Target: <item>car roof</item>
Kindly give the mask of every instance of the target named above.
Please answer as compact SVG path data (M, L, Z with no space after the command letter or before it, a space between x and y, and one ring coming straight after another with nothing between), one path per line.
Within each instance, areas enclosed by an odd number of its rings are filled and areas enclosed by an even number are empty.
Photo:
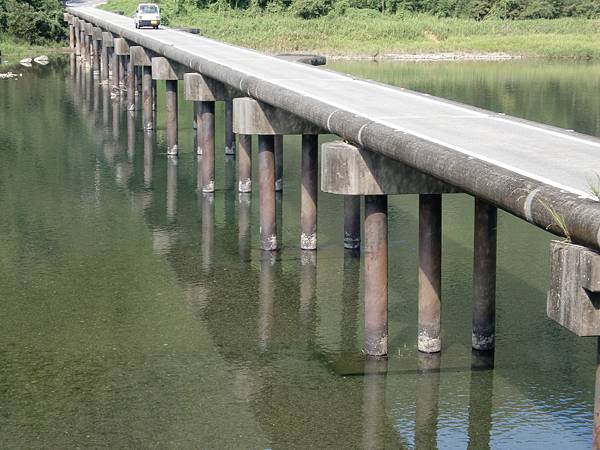
M155 3L140 3L139 2L138 7L141 6L156 6L158 7L159 5Z

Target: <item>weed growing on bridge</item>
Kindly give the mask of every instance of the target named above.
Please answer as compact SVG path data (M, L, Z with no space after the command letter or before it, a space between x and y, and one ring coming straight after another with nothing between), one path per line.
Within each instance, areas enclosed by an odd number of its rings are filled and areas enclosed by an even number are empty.
M595 180L588 180L588 186L590 191L595 198L600 201L600 174L596 172L595 173Z
M549 205L543 201L539 200L540 204L548 211L554 223L550 223L546 228L547 231L555 224L560 230L565 239L566 242L572 242L571 236L569 231L565 220L563 215L558 212L555 208Z

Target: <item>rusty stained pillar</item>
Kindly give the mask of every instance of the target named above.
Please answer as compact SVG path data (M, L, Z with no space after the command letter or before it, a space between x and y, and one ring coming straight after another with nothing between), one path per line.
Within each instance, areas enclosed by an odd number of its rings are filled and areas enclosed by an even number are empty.
M120 88L125 88L127 84L126 85L127 71L127 56L125 55L119 55L118 54L117 59L119 70L118 75L118 84Z
M209 101L200 101L198 107L198 113L197 126L200 140L198 144L199 149L202 155L202 192L211 193L215 191L215 102Z
M99 42L96 38L95 40L93 34L91 37L92 41L93 55L93 65L92 63L93 72L94 76L99 76L100 74L100 47Z
M143 117L143 130L152 130L154 127L153 98L153 91L152 87L153 83L152 76L152 66L143 66L142 89Z
M228 94L225 103L225 155L235 155L235 135L233 131L233 98Z
M473 290L472 341L472 348L478 350L493 350L495 343L495 306L496 272L497 226L497 208L481 199L475 198L474 230Z
M178 80L166 80L166 105L167 139L167 154L170 156L178 156L178 151L178 92L177 88L178 84Z
M71 24L69 24L69 46L71 49L75 49L76 47L75 30L73 25Z
M275 168L275 188L276 192L283 192L283 153L284 135L275 135L274 139L274 143L275 149L274 148Z
M441 326L441 245L442 199L441 194L420 194L419 199L419 268L418 277L419 281L418 298L418 350L427 353L439 352L441 348L441 340L440 336Z
M109 79L109 64L108 62L109 58L108 51L108 47L102 42L101 55L100 67L101 73L101 79L104 84L107 84Z
M387 236L387 195L366 195L365 197L364 277L365 290L364 294L365 316L365 323L364 352L371 356L382 356L387 355L388 347L388 322L387 317L388 295L388 259Z
M111 85L113 90L119 92L120 69L120 65L119 61L120 59L119 55L115 52L113 47L111 58L112 62L111 67L112 65L112 74Z
M594 412L593 429L593 437L592 448L595 450L600 450L600 337L597 337L596 363L595 384Z
M360 196L356 195L344 195L344 248L350 250L356 250L360 249L361 236L360 233Z
M74 37L75 43L75 55L80 57L81 53L81 47L79 27L75 27L74 25L73 30Z
M238 155L238 191L241 193L250 193L252 190L252 136L239 134L238 139L239 150Z
M277 250L278 246L277 239L276 210L275 189L274 139L274 135L259 135L259 191L260 238L262 250L270 251Z
M135 91L136 87L135 74L135 68L133 64L133 60L131 57L127 57L127 111L135 111Z
M318 190L317 178L318 164L318 135L302 135L302 151L301 174L301 227L300 248L304 250L316 250L317 246L317 212Z
M143 66L134 66L135 84L135 110L138 111L142 109L142 86Z

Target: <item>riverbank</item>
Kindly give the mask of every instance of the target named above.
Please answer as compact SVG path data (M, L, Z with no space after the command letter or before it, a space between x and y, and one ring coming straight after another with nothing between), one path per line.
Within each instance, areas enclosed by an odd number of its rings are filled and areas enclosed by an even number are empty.
M450 18L440 18L427 15L384 15L372 10L348 9L343 15L331 13L318 19L304 20L285 12L263 13L227 10L215 11L182 6L177 12L174 0L161 1L163 18L169 26L190 26L200 28L204 36L266 52L311 52L323 54L333 58L362 59L417 59L421 60L452 59L505 59L513 57L600 59L600 20L566 18L549 20L477 20ZM111 0L101 8L109 10L120 10L131 16L135 10L138 0Z
M42 55L48 55L64 53L67 49L63 47L60 43L56 43L44 45L32 45L23 41L18 40L5 34L0 33L0 59L2 63L17 63L22 58L29 57L33 58Z

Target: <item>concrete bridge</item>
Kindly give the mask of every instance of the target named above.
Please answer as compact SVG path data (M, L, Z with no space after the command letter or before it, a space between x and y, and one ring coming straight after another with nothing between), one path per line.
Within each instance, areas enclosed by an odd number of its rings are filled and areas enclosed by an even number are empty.
M81 64L94 72L117 95L127 95L128 110L142 110L144 129L154 129L156 118L156 81L166 82L167 154L174 159L178 153L177 82L185 82L185 100L194 102L197 133L197 152L203 156L197 189L209 196L215 191L215 101L226 102L226 153L238 155L238 191L244 193L252 191L252 135L258 135L261 248L266 252L278 250L275 191L282 188L282 135L302 135L302 178L299 246L305 250L317 250L317 189L345 196L344 246L359 250L363 241L365 293L365 353L374 357L387 355L387 195L419 194L419 303L418 350L425 353L438 353L441 348L441 223L442 195L461 192L473 195L475 204L472 346L476 351L493 351L495 339L496 227L497 207L568 240L551 244L551 270L547 309L550 318L581 336L600 336L600 204L594 193L600 168L600 139L523 120L310 66L323 63L319 59L271 56L171 29L136 30L131 18L87 7L67 8L71 45ZM342 140L322 145L319 162L318 134L335 134ZM600 392L596 392L595 430L600 430ZM364 196L364 237L360 231L360 201ZM594 433L594 446L600 448L600 433Z

